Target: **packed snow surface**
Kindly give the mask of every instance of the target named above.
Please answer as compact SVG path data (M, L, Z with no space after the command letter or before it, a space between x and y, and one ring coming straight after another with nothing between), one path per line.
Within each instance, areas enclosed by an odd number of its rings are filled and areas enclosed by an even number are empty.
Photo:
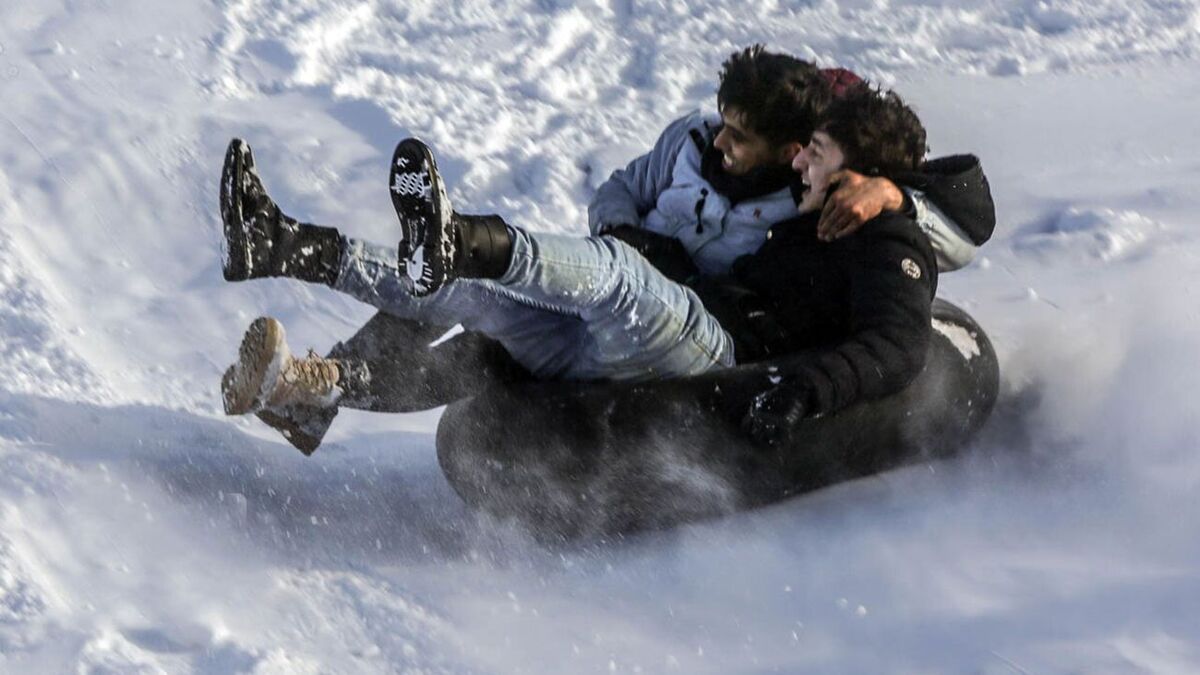
M565 0L219 0L186 2L10 0L0 4L0 544L0 671L16 673L595 672L766 673L1200 673L1200 402L1193 381L1200 365L1200 245L1194 225L1200 206L1200 8L1194 0L737 1ZM325 348L352 333L372 312L324 289L278 280L226 285L221 279L216 189L223 149L235 134L253 143L267 185L291 214L383 242L397 239L386 188L387 160L397 139L417 134L435 146L456 203L535 229L583 233L589 195L611 169L647 149L670 119L713 103L718 65L734 49L759 41L831 65L845 65L901 91L925 118L934 154L974 151L982 157L998 202L998 232L970 268L941 277L940 294L972 311L997 345L1004 375L1003 404L981 440L962 459L890 472L756 512L631 539L544 548L513 527L470 514L440 477L431 436L438 412L401 416L342 413L325 447L306 460L258 422L223 417L216 385L249 321L265 313L283 319L295 348Z

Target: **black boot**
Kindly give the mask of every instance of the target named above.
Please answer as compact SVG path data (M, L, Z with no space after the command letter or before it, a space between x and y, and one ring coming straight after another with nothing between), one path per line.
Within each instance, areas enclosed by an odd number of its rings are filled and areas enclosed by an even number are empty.
M476 278L495 279L504 275L510 265L512 248L512 235L503 219L497 215L464 215L455 213L452 217L457 237L457 252L454 268L454 276L462 278Z
M301 223L283 213L267 194L255 169L254 159L249 145L239 139L233 139L227 150L220 187L220 208L223 222L226 248L223 263L224 278L229 281L282 276L331 286L336 280L342 249L342 239L337 229Z

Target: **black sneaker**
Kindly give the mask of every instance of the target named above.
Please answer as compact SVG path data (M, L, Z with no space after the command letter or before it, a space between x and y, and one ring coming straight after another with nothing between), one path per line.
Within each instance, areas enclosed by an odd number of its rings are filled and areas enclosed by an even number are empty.
M400 264L412 282L412 294L418 297L428 295L439 289L451 278L454 265L455 243L451 207L432 152L422 141L409 137L398 144L393 155L389 185L392 201L402 229L398 250Z

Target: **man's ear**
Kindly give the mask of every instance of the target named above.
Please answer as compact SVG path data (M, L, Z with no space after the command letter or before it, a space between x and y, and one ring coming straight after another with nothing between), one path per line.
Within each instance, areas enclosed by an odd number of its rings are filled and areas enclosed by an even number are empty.
M797 142L788 142L779 148L778 163L782 164L786 164L790 166L793 160L800 152L803 148L804 144Z

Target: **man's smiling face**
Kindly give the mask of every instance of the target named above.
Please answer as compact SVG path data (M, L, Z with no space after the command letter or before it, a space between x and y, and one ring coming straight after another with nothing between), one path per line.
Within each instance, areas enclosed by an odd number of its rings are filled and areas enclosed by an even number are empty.
M727 106L721 110L723 126L714 140L714 145L723 155L722 168L730 175L741 176L761 166L782 165L790 161L795 152L793 143L781 147L773 146L766 138L749 128L742 112L735 108Z

